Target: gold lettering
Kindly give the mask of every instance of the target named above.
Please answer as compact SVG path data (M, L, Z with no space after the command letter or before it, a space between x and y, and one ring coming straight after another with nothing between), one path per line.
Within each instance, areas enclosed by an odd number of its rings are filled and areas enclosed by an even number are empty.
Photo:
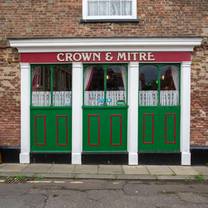
M142 51L139 55L139 60L142 61L146 61L147 59L146 58L147 54L143 52Z
M148 55L148 61L155 61L155 58L153 53L151 52L149 52Z
M118 52L117 61L122 61L120 60L125 61L126 61L126 53L124 52Z
M68 61L73 62L72 55L72 53L66 53L65 56L65 61Z
M111 61L113 58L111 52L107 52L109 53L106 53L105 59L107 60L105 61Z
M64 57L64 53L58 53L57 56L57 60L61 62L64 62L65 61Z

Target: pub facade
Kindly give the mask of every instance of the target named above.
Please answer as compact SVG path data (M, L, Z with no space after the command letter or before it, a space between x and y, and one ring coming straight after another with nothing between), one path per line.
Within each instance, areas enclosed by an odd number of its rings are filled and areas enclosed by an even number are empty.
M32 31L19 36L7 31L7 48L1 50L12 50L9 56L18 56L17 60L12 59L17 68L14 73L19 74L18 84L19 90L17 94L20 111L16 114L19 119L19 134L13 135L7 132L11 137L15 136L19 139L14 143L19 149L19 163L31 163L31 156L43 154L61 154L70 155L72 164L82 164L82 157L86 154L96 155L111 154L127 154L129 165L138 165L140 160L139 154L164 154L164 158L170 153L179 154L181 158L180 165L191 165L191 143L205 147L208 143L205 130L201 130L197 123L192 118L196 99L190 96L198 88L203 89L207 93L206 74L199 79L204 80L204 85L192 78L193 70L202 70L206 64L207 54L203 60L197 50L205 54L207 50L206 41L207 34L197 33L190 34L184 29L177 36L170 30L168 36L160 35L158 31L150 32L152 37L147 33L143 36L141 30L134 27L144 27L141 22L146 20L146 26L151 28L153 23L148 23L147 19L151 12L140 10L142 6L152 4L156 9L158 4L147 1L136 1L132 0L122 1L114 0L110 1L90 0L76 2L70 1L61 2L80 20L71 19L71 25L67 26L74 31L73 24L79 24L79 32L66 32L54 23L51 27L58 31L56 27L63 31L61 35L56 35L56 31L47 33L49 25L44 27L38 25L41 29L37 32L32 23ZM206 113L208 113L203 99L199 98L200 109L198 115L207 121ZM61 15L61 11L56 11L55 4L63 9L61 3L49 2L56 18ZM204 139L204 143L197 142L196 131ZM12 67L8 58L3 61L3 66ZM84 30L94 26L91 36ZM195 3L198 10L204 10L201 6L202 3ZM194 62L198 57L200 64L194 67ZM9 146L9 135L3 146ZM105 37L108 29L112 35ZM43 17L47 23L47 14L44 13ZM47 12L48 5L42 8ZM133 32L128 33L129 26ZM171 7L170 1L165 2ZM33 10L39 10L33 5ZM164 11L169 10L164 6ZM10 103L4 108L9 108ZM192 27L200 27L193 24ZM64 23L62 27L67 27ZM204 127L208 124L204 123Z

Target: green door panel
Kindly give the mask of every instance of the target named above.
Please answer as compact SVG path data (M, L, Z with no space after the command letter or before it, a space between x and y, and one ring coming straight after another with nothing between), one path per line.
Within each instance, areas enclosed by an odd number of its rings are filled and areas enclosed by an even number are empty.
M98 107L85 107L83 110L83 150L86 152L123 152L127 151L127 107L116 108L110 107L112 108Z
M140 152L158 153L180 152L180 107L176 106L172 107L156 106L158 107L139 107L139 143L138 147Z
M71 130L72 126L71 117L71 108L65 109L67 108L59 109L41 108L43 109L31 109L31 152L70 152L71 150Z

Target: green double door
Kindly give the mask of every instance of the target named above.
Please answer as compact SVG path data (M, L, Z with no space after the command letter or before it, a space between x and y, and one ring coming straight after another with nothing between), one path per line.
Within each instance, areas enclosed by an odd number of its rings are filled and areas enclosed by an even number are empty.
M127 103L127 65L123 64L99 64L95 65L84 65L84 91L83 122L83 151L86 152L127 152L127 112L128 108Z
M71 84L72 76L71 65L32 65L31 72L31 105L30 109L31 141L31 152L37 152L41 153L52 152L56 153L61 152L71 152L72 119L71 100Z
M180 65L176 64L146 64L140 65L139 76L139 107L138 111L139 123L138 129L139 133L138 138L138 152L143 153L173 153L180 152Z

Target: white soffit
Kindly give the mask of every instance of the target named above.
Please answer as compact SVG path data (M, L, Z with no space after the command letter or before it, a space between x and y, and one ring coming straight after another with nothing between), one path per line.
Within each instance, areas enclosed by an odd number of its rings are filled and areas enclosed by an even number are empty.
M80 51L123 51L121 50L130 51L134 50L139 51L192 51L195 46L200 46L203 38L81 38L60 38L58 39L13 39L9 40L10 46L17 48L20 53L35 52L55 52Z

